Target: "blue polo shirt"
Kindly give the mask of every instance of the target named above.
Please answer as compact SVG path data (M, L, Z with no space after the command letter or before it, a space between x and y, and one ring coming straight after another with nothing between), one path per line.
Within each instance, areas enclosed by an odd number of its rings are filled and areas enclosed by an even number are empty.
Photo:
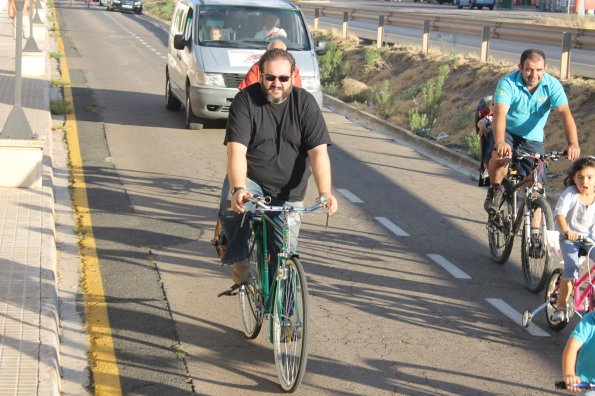
M516 71L502 78L498 83L494 97L495 104L501 103L509 107L506 119L506 130L510 133L533 141L544 142L544 127L547 121L551 108L556 108L569 102L560 82L548 73L544 74L535 92L531 94L525 86L520 70Z
M576 374L580 377L582 381L591 382L595 382L595 311L593 311L583 317L582 319L570 335L571 338L575 338L581 345L576 363Z

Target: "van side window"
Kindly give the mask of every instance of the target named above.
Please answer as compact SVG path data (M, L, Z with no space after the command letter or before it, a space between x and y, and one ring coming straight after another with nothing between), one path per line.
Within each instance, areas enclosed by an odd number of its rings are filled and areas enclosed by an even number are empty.
M184 36L185 40L189 41L191 39L192 35L192 23L193 19L192 10L189 10L186 18L183 33L184 31Z

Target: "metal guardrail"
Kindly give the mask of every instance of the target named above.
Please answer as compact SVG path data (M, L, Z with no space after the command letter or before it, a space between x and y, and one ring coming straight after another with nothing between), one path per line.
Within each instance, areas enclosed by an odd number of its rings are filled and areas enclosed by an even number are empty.
M513 40L521 39L559 47L563 33L571 33L570 48L595 51L595 30L563 27L551 27L539 25L497 21L485 19L470 19L453 16L435 16L407 12L387 11L384 15L384 24L389 25L423 29L424 20L429 20L431 31L468 34L481 37L485 25L490 25L490 37L494 39ZM373 23L377 23L381 14L374 11L299 3L300 8L308 15L314 15L315 9L319 9L319 16L343 20L346 12L350 21L357 21Z

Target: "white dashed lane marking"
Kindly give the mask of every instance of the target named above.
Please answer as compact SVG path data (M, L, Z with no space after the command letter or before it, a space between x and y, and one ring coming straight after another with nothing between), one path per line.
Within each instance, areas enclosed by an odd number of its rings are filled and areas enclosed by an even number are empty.
M363 201L353 193L346 189L345 189L340 188L336 190L340 193L353 203L363 203Z
M396 225L386 218L384 217L375 217L374 219L396 235L397 236L406 236L404 237L410 236L409 234Z
M454 277L458 279L471 279L471 277L463 271L440 255L434 254L427 254L427 256L447 271Z
M522 315L504 301L500 299L488 298L485 300L514 322L522 327ZM551 336L546 332L534 324L532 322L526 329L530 334L534 336L545 337Z

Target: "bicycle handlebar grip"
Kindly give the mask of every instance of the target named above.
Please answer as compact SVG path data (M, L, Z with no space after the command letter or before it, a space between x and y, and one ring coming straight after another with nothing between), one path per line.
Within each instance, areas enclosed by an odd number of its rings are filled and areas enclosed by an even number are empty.
M564 381L558 381L556 382L555 383L555 388L558 389L566 389L566 385Z

